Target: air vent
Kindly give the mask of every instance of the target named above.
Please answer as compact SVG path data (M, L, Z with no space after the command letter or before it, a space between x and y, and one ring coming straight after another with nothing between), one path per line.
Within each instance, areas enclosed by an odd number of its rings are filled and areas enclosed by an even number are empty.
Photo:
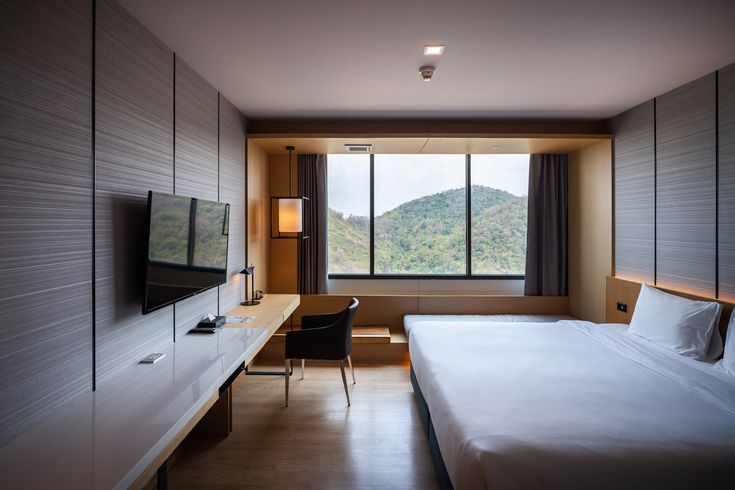
M347 152L352 153L370 153L372 148L372 144L344 144L345 148Z

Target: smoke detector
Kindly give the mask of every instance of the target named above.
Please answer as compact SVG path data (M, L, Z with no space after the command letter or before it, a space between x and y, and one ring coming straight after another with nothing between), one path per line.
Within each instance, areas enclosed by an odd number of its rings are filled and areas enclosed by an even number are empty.
M345 144L344 147L348 153L370 153L372 145L370 144Z
M433 66L427 65L420 68L419 67L419 72L423 80L423 81L427 82L431 81L435 71L435 67Z

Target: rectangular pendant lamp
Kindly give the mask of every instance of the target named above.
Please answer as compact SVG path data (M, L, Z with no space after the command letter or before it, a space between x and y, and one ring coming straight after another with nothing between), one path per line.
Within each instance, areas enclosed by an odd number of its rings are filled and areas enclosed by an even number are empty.
M284 239L302 239L309 238L304 225L305 221L304 216L308 205L309 199L303 196L291 196L291 180L292 170L291 153L295 148L292 146L285 147L289 154L289 196L273 196L270 200L270 204L271 238Z

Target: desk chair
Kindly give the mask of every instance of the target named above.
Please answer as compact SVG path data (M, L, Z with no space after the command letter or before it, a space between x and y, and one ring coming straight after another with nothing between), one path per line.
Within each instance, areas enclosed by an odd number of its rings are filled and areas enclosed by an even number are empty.
M350 356L352 345L352 329L354 318L359 302L356 298L352 298L348 306L343 310L338 312L315 315L302 316L300 330L286 332L285 351L285 385L286 407L288 406L289 382L289 372L292 372L292 359L302 359L302 379L303 379L305 359L324 360L337 360L340 366L344 388L347 399L348 406L350 406L350 400L344 368L344 360L347 359L352 374L353 384L355 384L355 378Z

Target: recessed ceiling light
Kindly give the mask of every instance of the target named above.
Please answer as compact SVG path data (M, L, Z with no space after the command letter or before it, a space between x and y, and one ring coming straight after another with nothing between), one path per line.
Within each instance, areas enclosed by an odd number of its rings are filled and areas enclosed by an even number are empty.
M425 45L424 50L424 55L431 56L439 56L443 54L445 46L443 45Z
M491 149L494 150L499 150L502 148L499 146L492 146Z

